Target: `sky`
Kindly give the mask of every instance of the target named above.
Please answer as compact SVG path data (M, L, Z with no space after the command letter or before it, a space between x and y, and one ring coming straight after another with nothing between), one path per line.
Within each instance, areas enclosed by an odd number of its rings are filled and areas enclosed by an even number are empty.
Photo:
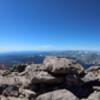
M24 51L31 50L81 50L100 50L100 0L0 0L0 51L17 51L26 50Z

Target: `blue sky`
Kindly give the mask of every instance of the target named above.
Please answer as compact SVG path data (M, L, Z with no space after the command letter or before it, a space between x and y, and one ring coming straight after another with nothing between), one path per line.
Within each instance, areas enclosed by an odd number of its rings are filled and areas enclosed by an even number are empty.
M100 0L0 0L0 51L10 51L31 50L66 50L68 49L75 50L79 49L84 50L100 50Z

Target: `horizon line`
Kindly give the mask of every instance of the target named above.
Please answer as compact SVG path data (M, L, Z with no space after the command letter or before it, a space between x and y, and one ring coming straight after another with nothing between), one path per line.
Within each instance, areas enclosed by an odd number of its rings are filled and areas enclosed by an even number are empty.
M95 50L83 49L66 49L64 50L12 50L4 51L0 51L0 53L6 53L19 52L58 52L71 51L81 51L86 52L84 51L89 52L89 51L92 52L100 52L100 50Z

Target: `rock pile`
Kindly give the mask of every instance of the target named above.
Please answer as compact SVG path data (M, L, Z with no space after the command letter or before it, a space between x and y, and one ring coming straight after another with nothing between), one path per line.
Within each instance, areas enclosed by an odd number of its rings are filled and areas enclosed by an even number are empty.
M100 100L100 67L98 66L93 66L86 70L82 67L83 66L74 60L59 57L51 56L47 56L42 64L35 64L27 65L20 64L22 65L16 65L16 67L12 70L11 71L3 69L0 69L0 100Z

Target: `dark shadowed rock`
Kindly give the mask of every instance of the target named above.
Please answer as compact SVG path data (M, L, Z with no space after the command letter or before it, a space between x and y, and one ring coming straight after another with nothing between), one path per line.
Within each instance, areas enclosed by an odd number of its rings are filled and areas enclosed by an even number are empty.
M19 88L16 86L9 86L3 91L3 95L6 96L11 96L18 97L19 95Z
M75 74L70 74L66 75L65 79L66 77L66 84L69 86L78 85L82 84L82 83L79 77Z
M0 86L0 95L2 95L3 91L9 86L4 84L3 84L1 85Z
M19 72L23 72L28 65L26 64L15 64L17 65L13 65L12 71L15 71L21 73Z
M80 98L86 97L90 96L88 95L93 92L92 86L88 84L84 84L83 80L82 82L80 78L81 77L76 76L78 75L72 74L70 74L66 76L66 82L65 80L66 84L66 88L76 95L76 96Z

